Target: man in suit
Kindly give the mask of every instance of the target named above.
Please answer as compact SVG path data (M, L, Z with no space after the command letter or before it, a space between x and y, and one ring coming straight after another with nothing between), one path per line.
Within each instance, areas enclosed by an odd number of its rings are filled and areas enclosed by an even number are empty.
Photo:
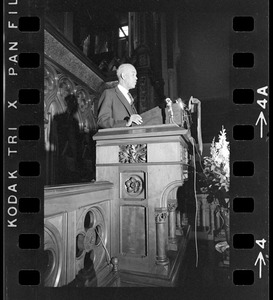
M98 126L101 128L124 127L131 126L133 123L139 125L142 123L142 118L137 112L133 104L133 98L129 91L131 89L135 88L137 80L137 72L134 66L130 64L121 64L117 70L118 84L115 88L107 89L103 92L100 98L98 106Z

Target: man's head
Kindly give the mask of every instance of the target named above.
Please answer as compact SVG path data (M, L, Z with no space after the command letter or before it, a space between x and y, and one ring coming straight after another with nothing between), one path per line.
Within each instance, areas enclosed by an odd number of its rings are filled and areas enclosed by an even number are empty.
M121 64L117 70L117 75L119 82L119 84L126 88L128 90L135 88L137 80L137 72L134 66L130 64Z

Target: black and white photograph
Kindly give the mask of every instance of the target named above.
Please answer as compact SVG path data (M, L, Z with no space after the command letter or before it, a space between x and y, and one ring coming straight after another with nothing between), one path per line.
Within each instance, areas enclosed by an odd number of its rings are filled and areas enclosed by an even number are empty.
M188 0L152 1L60 0L32 1L6 0L4 4L4 142L4 259L6 283L5 299L66 299L117 298L218 299L269 299L269 240L269 111L269 60L268 1Z

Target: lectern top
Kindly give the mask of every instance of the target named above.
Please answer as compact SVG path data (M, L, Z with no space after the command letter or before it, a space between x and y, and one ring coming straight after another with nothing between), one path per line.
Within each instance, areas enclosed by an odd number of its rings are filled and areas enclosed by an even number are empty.
M189 131L186 129L174 124L162 124L160 125L141 126L127 127L117 128L99 129L97 135L96 133L93 137L94 140L105 140L122 139L147 137L174 136L183 136L188 142L189 138Z

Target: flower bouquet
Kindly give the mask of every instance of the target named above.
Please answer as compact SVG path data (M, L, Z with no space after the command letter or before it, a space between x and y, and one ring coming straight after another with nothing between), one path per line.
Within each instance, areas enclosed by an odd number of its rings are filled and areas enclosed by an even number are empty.
M228 195L230 184L230 146L227 140L226 131L223 126L218 136L218 141L213 140L211 144L210 151L210 156L204 157L203 162L204 167L202 172L199 176L199 180L200 188L201 192L207 194L207 199L208 203L212 203L216 204L216 214L219 214L222 220L223 225L220 229L224 228L226 232L226 238L229 242L229 208L230 204Z

